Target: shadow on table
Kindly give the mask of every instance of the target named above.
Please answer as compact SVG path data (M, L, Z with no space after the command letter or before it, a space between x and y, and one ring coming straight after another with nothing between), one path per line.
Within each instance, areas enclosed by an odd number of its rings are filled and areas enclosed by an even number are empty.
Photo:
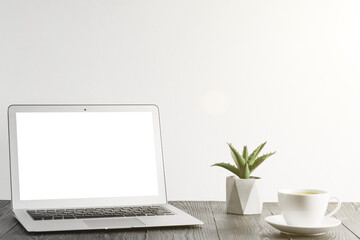
M329 239L329 235L325 233L326 234L314 235L300 235L290 234L282 232L277 232L279 233L272 233L261 236L264 238L262 239Z

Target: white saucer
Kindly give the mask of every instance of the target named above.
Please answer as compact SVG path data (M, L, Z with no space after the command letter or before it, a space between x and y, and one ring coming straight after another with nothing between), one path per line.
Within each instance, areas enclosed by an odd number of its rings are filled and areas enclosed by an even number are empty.
M299 226L287 225L282 215L276 215L274 216L269 216L265 218L265 221L272 226L277 229L285 233L301 235L319 235L324 233L341 224L341 221L332 217L324 217L324 218L320 225L313 227L303 227Z

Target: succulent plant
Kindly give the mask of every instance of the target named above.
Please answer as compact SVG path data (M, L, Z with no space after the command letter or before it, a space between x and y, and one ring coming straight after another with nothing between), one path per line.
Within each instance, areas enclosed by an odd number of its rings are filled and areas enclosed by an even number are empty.
M272 152L258 157L259 154L265 145L267 143L265 142L259 146L249 155L248 154L248 150L247 145L243 147L242 155L235 149L231 143L227 143L229 146L231 151L231 155L234 161L236 166L233 165L228 163L216 163L211 166L217 166L222 167L228 170L238 176L239 178L244 179L249 179L251 174L260 164L264 162L267 158L276 153L277 152Z

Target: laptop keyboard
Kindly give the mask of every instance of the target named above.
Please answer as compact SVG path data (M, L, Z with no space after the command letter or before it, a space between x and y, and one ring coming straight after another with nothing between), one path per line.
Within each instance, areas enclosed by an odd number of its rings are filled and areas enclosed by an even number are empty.
M90 208L68 209L57 209L35 210L28 210L27 213L35 220L54 220L75 219L98 218L121 217L151 216L155 216L174 215L174 213L167 209L161 206L138 206L134 207L121 207L99 208Z

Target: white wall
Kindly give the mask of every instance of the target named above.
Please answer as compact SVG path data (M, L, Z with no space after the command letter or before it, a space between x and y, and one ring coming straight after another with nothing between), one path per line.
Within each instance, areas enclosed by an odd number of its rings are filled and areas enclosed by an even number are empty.
M6 109L8 105L16 103L157 103L161 110L169 200L224 200L226 170L210 167L212 163L231 160L226 140L240 146L247 144L252 148L264 141L269 141L265 150L278 152L255 171L255 175L262 176L266 185L265 200L276 201L276 189L288 187L309 186L328 189L347 201L360 201L360 192L353 187L360 181L358 148L360 131L360 82L360 2L356 0L151 0L1 0L0 6L0 199L10 199Z

